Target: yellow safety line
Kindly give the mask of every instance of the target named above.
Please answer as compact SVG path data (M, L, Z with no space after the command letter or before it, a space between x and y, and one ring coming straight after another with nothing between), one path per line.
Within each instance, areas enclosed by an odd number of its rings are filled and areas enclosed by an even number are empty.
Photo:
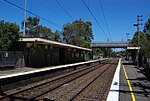
M130 83L130 80L128 78L125 67L124 66L125 65L122 65L123 67L124 73L129 87L129 89L131 93L132 101L136 101L135 95L134 95L132 87Z

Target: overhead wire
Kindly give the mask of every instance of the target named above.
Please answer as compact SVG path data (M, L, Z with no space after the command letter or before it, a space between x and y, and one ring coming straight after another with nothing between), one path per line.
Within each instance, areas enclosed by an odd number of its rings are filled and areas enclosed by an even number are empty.
M74 20L74 18L70 15L72 14L68 14L70 13L62 6L61 2L60 2L57 0L56 0L57 4L62 8L71 19Z
M56 14L61 16L65 18L67 20L71 20L67 17L66 17L63 15L55 11L54 11L55 10L51 8L42 2L40 1L38 2L41 4L50 11L52 11ZM48 1L49 3L49 0Z
M101 7L103 16L105 21L106 27L108 31L111 41L112 41L112 39L108 25L104 11L101 0L99 0L100 6Z
M47 22L61 29L63 29L61 27L46 19L30 11L19 6L7 0L3 0L6 2L18 8L31 14L38 17Z
M92 12L85 2L86 1L82 0L83 3L86 7L94 19L97 24L104 34L107 39L109 39L107 35L101 26Z
M32 9L32 0L30 0L30 13Z

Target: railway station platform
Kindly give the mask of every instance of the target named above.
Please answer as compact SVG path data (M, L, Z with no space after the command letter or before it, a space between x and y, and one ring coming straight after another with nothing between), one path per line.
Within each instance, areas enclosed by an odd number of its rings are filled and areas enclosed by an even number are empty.
M145 73L143 68L139 67L138 67L135 65L131 64L127 61L122 61L123 64L121 69L120 70L120 80L119 101L150 101L150 78L146 77Z
M143 68L141 66L140 68L133 64L128 61L122 60L119 66L119 69L118 67L116 68L120 70L116 70L116 72L111 86L110 91L108 95L107 101L150 101L150 78L146 76Z
M92 63L90 64L98 62L105 60L107 60L107 58L104 59L92 60L91 60L83 62L79 62L75 63L62 65L54 66L39 68L35 68L27 67L17 68L6 70L0 70L0 79L6 79L12 77L24 75L29 75L33 73L37 73L47 71L58 69L72 67L70 66L74 67L72 66L78 66L86 64L88 64Z
M16 68L4 70L0 70L0 76L4 76L8 75L21 73L30 71L35 70L37 70L35 68L27 67L23 67L21 68Z
M150 101L150 78L146 76L143 68L140 68L133 64L128 61L122 60L120 59L114 76L110 90L109 95L108 93L107 101ZM91 61L83 62L79 63L69 64L61 66L57 66L48 68L36 69L26 67L22 68L20 68L12 70L4 71L0 71L0 79L7 78L11 77L16 76L26 75L32 73L37 73L43 71L44 71L61 68L66 68L70 66L78 65L82 64L96 62L100 60L93 60ZM106 59L101 59L104 60Z

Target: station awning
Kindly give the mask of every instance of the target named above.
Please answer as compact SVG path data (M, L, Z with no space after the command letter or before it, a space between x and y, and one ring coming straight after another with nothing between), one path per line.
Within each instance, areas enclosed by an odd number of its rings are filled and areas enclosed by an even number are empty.
M47 45L55 45L66 48L71 48L83 50L88 51L92 51L92 49L90 49L86 48L73 45L62 43L54 41L48 40L49 39L37 38L23 37L24 38L20 38L19 41L20 42L38 42L43 43Z

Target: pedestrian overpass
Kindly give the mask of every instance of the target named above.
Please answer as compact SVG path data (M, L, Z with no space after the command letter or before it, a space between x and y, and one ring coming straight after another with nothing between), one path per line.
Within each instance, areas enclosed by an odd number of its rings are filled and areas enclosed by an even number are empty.
M92 44L92 48L127 48L129 46L129 42L93 42Z

